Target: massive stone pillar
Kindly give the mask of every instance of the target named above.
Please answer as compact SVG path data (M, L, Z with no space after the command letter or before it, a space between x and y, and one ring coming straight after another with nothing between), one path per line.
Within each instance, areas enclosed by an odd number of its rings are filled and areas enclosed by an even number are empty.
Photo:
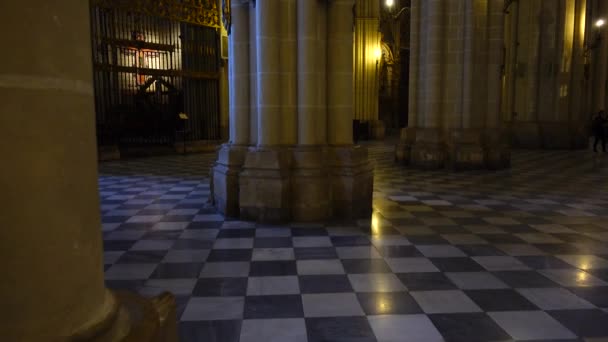
M97 181L96 144L88 2L73 0L44 1L33 0L25 4L20 1L3 1L0 5L0 21L12 29L0 31L0 39L12 49L0 56L0 152L3 157L3 165L0 169L0 185L4 198L0 211L0 256L4 262L0 293L2 308L0 335L3 341L119 341L127 340L156 341L176 341L175 314L173 310L173 335L162 327L170 322L167 309L160 315L154 303L129 295L116 295L104 287L101 229Z
M408 128L402 131L401 143L397 147L396 158L401 161L425 168L437 168L448 166L457 169L472 168L503 167L508 165L508 152L503 142L498 137L502 136L499 117L500 111L502 50L501 46L503 25L503 2L499 0L475 1L471 0L450 2L434 0L426 1L413 0L412 5L411 56L410 65L410 113Z
M509 29L505 35L505 44L507 48L505 94L506 101L502 107L503 119L509 126L513 145L517 147L540 148L576 148L586 146L586 138L585 125L589 115L582 100L588 86L584 73L585 55L585 23L587 0L552 1L548 0L531 0L513 3L506 18Z
M380 139L384 138L385 124L379 120L379 81L380 63L382 58L379 25L380 7L379 0L363 0L356 2L355 11L354 79L355 91L354 118L357 120L368 122L370 127L370 137L374 139Z
M236 48L236 40L249 39L248 51L232 52L230 58L250 60L230 61L231 68L236 62L243 67L249 66L249 82L234 80L230 85L231 94L246 92L249 97L249 133L255 124L255 134L249 134L246 153L238 153L234 165L224 162L227 152L236 150L235 143L222 147L214 171L214 197L220 211L228 215L261 221L320 220L331 218L355 218L371 214L372 171L365 149L353 145L352 136L353 102L353 0L316 1L274 0L258 0L254 2L232 2L233 12L248 11L249 15L239 19L237 13L232 23L231 48ZM231 108L231 124L240 125L240 120L232 120L238 113ZM232 186L226 186L229 174L234 176Z

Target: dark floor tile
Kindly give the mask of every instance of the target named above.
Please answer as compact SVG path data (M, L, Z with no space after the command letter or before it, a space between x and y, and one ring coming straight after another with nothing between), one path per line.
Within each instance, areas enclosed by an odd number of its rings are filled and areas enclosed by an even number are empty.
M402 218L400 219L390 219L390 222L395 226L419 226L424 225L424 222L418 219L414 218Z
M608 282L608 269L596 269L594 270L589 270L586 272L593 274L594 276L599 278L607 282ZM604 259L608 259L608 255L606 256L602 256Z
M463 218L451 218L453 221L460 225L487 225L487 222L480 218L474 217L467 217Z
M139 215L164 215L170 210L151 209L142 209L136 214Z
M122 223L119 228L121 230L151 230L155 223Z
M178 278L198 278L198 277L203 266L203 263L169 263L165 264L159 264L151 276L151 278L167 279Z
M581 234L571 233L553 233L552 236L556 237L556 238L568 243L594 243L597 241Z
M250 261L252 257L252 249L212 249L209 254L207 261L210 262L219 262L224 261L222 262L235 261Z
M434 211L412 211L411 214L417 218L421 219L424 218L436 218L443 217L441 214L441 213ZM432 199L437 199L435 198L428 198L429 200ZM424 200L423 198L419 198L420 200Z
M558 243L554 244L532 244L537 248L549 254L555 255L562 254L585 254L585 251L573 245L566 243Z
M360 304L364 311L368 315L393 315L414 314L418 314L423 312L421 308L410 294L405 292L383 292L381 293L357 293L357 297Z
M200 278L197 282L193 291L192 296L197 297L210 297L233 296L246 296L247 288L248 278Z
M509 340L510 336L488 316L483 313L460 313L456 314L433 314L428 316L435 326L443 336L446 342L471 342L502 341Z
M103 223L121 223L126 221L131 217L127 216L102 216L101 221Z
M160 263L161 261L168 252L165 250L153 250L149 251L128 251L121 255L119 259L115 262L118 264L133 263L138 263L142 264L149 263Z
M473 260L467 257L452 257L448 258L429 258L430 261L439 269L443 272L471 272L484 271L484 268Z
M535 288L556 287L560 287L559 285L535 271L500 271L498 272L493 272L493 274L499 278L508 285L513 288Z
M366 317L324 317L322 318L307 318L306 323L308 338L308 342L345 342L349 341L364 342L376 342L376 339Z
M161 218L160 222L189 222L193 219L195 215L167 215L162 218Z
M279 276L296 275L297 271L296 262L294 261L254 261L250 263L250 271L249 276Z
M271 296L250 296L246 297L245 302L244 319L250 319L275 318L293 318L304 317L301 296L299 295L273 295Z
M423 255L413 246L381 246L376 248L381 255L386 258L394 258L415 257L419 257Z
M407 235L408 240L413 244L416 245L426 245L445 244L449 244L449 242L438 235Z
M255 238L254 243L254 248L278 248L291 247L293 246L292 239L288 237L270 237L268 238Z
M337 259L338 257L335 248L331 247L311 247L309 248L294 248L294 252L296 260L326 259Z
M596 306L602 308L608 308L608 286L602 286L598 287L580 287L570 288L568 289L578 296L586 300ZM608 324L608 320L606 323Z
M192 222L185 228L188 229L219 229L223 225L223 221L209 221L207 222Z
M437 272L423 272L421 273L407 273L397 274L397 276L409 291L420 291L443 290L455 289L457 288L443 273Z
M172 245L172 249L178 250L189 249L208 249L212 248L213 244L213 240L205 240L183 239L179 239L175 241L176 242Z
M239 342L242 320L216 320L214 321L183 321L179 323L179 334L181 342L198 342L202 341L209 342Z
M178 239L182 232L183 231L150 231L143 236L142 239L149 240L174 240Z
M331 239L332 244L336 247L357 246L366 246L371 245L371 243L368 238L369 237L363 236L332 236Z
M487 290L466 290L465 292L469 298L470 298L480 307L486 312L495 311L522 311L539 310L539 308L515 291L511 289L489 289Z
M571 331L578 336L588 338L597 338L599 337L608 338L608 313L595 309L590 310L569 310L549 311L548 313Z
M134 245L136 241L130 240L106 240L104 241L103 242L103 247L104 251L124 251L128 250Z
M327 230L324 228L291 228L292 236L296 237L311 236L327 236L328 234Z
M536 269L569 269L574 267L568 264L561 260L553 256L548 256L545 255L541 256L521 256L516 258L531 268Z
M519 238L510 234L478 234L479 237L491 243L496 244L522 244L526 243L526 242Z
M299 277L299 284L301 293L311 294L312 293L329 293L354 292L348 278L346 275L303 275Z
M372 273L390 273L391 271L390 267L386 263L383 259L346 259L341 261L347 274Z
M430 226L429 228L437 234L466 234L470 233L469 231L464 228L460 226L449 225L447 226Z
M134 292L138 292L139 289L143 287L145 280L105 280L105 283L108 288L114 290L125 290Z
M528 225L523 224L521 225L501 225L500 228L501 229L506 232L511 234L528 233L538 233L538 230L537 230L533 228Z
M458 248L471 257L476 256L500 256L505 255L505 253L493 246L485 244L480 244L476 245L458 245Z
M223 229L219 231L217 238L245 238L254 237L255 235L255 229Z

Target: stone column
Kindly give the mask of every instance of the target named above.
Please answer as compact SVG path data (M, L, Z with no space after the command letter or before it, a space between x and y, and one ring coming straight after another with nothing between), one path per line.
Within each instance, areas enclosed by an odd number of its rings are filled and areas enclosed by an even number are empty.
M249 4L236 1L231 1L231 16L232 20L231 31L229 38L229 99L230 103L229 107L230 123L229 129L230 135L228 143L223 145L218 152L218 159L212 171L213 193L214 200L220 212L230 216L235 216L239 214L238 179L250 141L250 79L249 56L250 45L249 28Z
M353 117L353 0L334 0L328 3L327 42L328 73L327 82L328 122L329 164L331 171L332 197L332 207L334 216L345 217L353 217L370 215L373 186L373 168L368 159L366 149L353 145L352 127Z
M380 5L378 0L363 0L356 2L355 9L355 32L354 77L355 95L354 114L354 119L368 122L370 126L370 137L374 139L384 139L384 123L378 118L379 82L380 61L382 57L380 43L379 23Z
M283 14L280 9L287 9L291 6L283 6L282 1L272 0L256 0L255 5L255 29L257 84L257 146L250 148L246 155L243 170L239 177L239 193L240 217L248 219L257 219L263 221L282 221L290 218L290 205L289 196L290 192L289 171L290 158L289 151L281 146L282 136L281 76L286 76L281 74L281 19Z
M445 65L443 50L446 40L444 32L444 26L448 22L445 8L449 3L437 0L413 1L420 9L411 15L419 15L413 20L419 25L417 30L426 43L417 45L421 51L412 51L413 54L419 53L419 76L416 84L410 84L410 88L419 86L417 102L418 110L416 114L418 124L416 128L415 141L411 153L411 163L417 166L428 168L435 168L442 167L446 162L445 139L443 132L444 126L442 102L443 80Z
M518 42L517 47L510 43L508 48L515 49L516 59L515 65L516 77L506 85L515 89L510 95L512 104L506 107L513 113L512 119L506 118L511 128L512 144L517 147L536 148L573 148L586 146L584 125L587 118L578 113L585 111L583 103L579 100L586 85L584 77L584 52L583 39L585 27L582 23L586 10L586 0L551 1L539 0L517 2L518 17L516 24L518 28L517 35L509 38ZM587 30L593 29L589 24ZM508 63L515 63L509 59Z
M320 44L318 32L322 13L316 1L297 1L297 41L298 61L297 65L298 115L298 146L294 148L292 170L292 215L295 220L322 220L329 216L330 211L327 170L325 166L326 152L324 147L325 141L325 134L322 130L326 119L324 113L325 108L320 106L323 94L319 91L320 69L323 61L318 57Z
M3 341L119 341L131 339L144 331L145 341L176 341L176 330L171 336L160 323L172 325L175 330L176 317L169 318L170 306L160 314L155 305L133 296L114 294L104 287L101 230L97 178L95 125L88 2L73 0L44 1L32 0L25 5L22 1L4 1L0 3L0 21L12 29L0 31L0 39L11 47L11 52L0 55L0 150L4 163L0 170L0 184L4 198L0 211L0 256L3 261L4 278L0 282L0 300L2 304L1 335Z
M416 128L418 125L418 112L420 111L418 103L420 89L416 86L419 82L420 72L421 39L423 38L420 34L421 8L420 1L416 0L412 0L410 10L410 50L409 73L409 84L412 85L408 87L409 94L408 99L408 122L407 127L401 129L399 142L396 146L395 155L395 161L405 165L409 165L411 160L411 153L416 137Z
M485 137L501 136L499 124L500 108L503 19L502 4L500 0L475 1L466 0L453 2L435 1L412 1L412 12L411 79L411 127L403 132L401 142L397 147L397 160L411 163L422 168L439 168L445 166L456 169L498 167L497 156L504 157L504 144L497 141L485 142ZM485 145L492 146L492 152L486 153ZM423 38L427 44L421 44Z

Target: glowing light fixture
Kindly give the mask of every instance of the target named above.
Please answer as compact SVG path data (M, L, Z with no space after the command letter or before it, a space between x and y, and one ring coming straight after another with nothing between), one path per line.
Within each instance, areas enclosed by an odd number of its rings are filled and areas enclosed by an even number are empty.
M599 28L603 26L605 23L604 19L598 19L597 21L596 19L595 26Z
M385 3L387 7L392 7L394 4L394 0L386 0Z

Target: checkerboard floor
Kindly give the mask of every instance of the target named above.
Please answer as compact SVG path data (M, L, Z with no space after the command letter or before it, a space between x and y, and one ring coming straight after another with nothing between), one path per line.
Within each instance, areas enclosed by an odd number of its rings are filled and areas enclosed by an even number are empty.
M382 341L604 341L608 336L608 167L595 165L591 152L513 151L511 170L463 172L411 170L393 164L393 146L379 143L367 145L376 163L373 218L350 223L267 225L225 219L207 204L209 194L208 171L213 155L170 156L101 163L99 181L102 212L106 282L110 288L128 289L151 296L167 290L177 295L181 341Z

